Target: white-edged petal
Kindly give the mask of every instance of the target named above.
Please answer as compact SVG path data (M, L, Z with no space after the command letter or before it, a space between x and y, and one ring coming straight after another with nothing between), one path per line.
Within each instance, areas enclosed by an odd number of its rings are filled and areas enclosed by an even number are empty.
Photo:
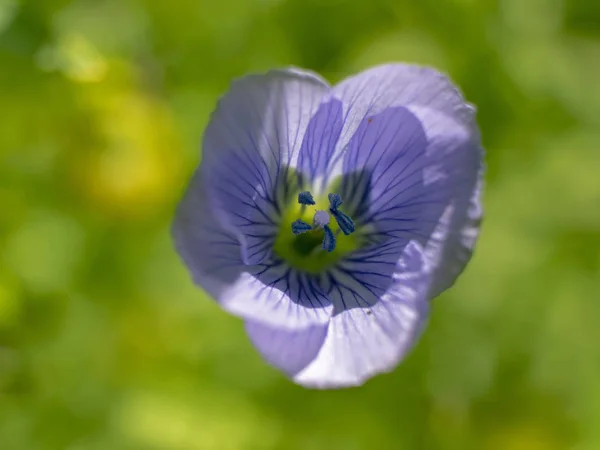
M430 295L435 296L451 285L467 263L477 238L481 215L480 199L482 188L483 164L483 151L480 141L480 135L475 119L475 108L466 101L460 92L446 76L430 68L404 64L389 64L372 68L344 80L333 88L333 97L341 100L344 105L344 127L330 166L330 178L343 173L348 146L360 125L366 118L380 113L391 107L404 107L413 113L420 121L427 138L426 159L427 164L423 166L422 175L429 192L435 195L436 188L445 197L441 215L436 212L438 223L432 230L426 249L427 266L434 274ZM429 213L423 223L432 220Z
M419 334L428 312L428 304L426 294L428 284L427 275L423 268L423 250L417 243L411 242L406 247L392 275L392 279L381 296L369 288L368 278L338 279L339 290L334 288L330 294L336 306L336 311L330 321L328 331L323 346L315 359L303 370L294 377L295 382L304 386L321 389L347 387L360 385L375 375L393 370L412 346ZM352 301L357 295L365 301ZM343 300L344 308L338 308Z
M333 307L312 281L301 275L281 267L260 265L248 266L242 260L242 248L238 239L224 228L206 196L206 192L201 174L196 171L185 195L177 210L172 232L176 248L186 264L195 283L204 289L226 310L242 318L290 330L327 323Z
M427 244L425 251L428 266L433 272L430 296L435 297L451 286L469 261L476 243L483 214L481 203L483 180L483 153L478 130L463 123L439 111L424 107L413 106L408 108L422 123L427 124L425 131L428 140L427 153L434 162L427 169L426 183L431 186L442 186L449 194L450 202L447 206Z
M475 126L475 110L473 106L467 103L457 87L443 74L431 68L408 64L397 63L377 66L345 79L333 87L333 96L344 102L345 124L338 147L343 148L353 135L360 122L365 116L376 114L389 107L398 106L423 106L439 111L469 126Z
M247 272L243 272L235 282L223 290L219 302L224 309L239 317L265 325L283 330L296 330L315 325L327 323L333 311L333 306L329 300L321 291L316 283L305 275L284 266L273 266L259 265L249 267Z
M327 333L327 324L320 324L293 330L289 330L268 326L252 320L245 323L246 330L253 344L266 361L282 371L290 377L295 375L307 366L316 357L322 346Z
M171 231L176 249L186 265L194 282L218 300L226 289L239 278L244 268L241 255L241 248L238 239L222 227L210 207L200 173L196 171L193 175L184 196L177 208Z
M249 264L260 263L269 257L272 246L272 239L277 231L277 218L286 195L288 172L296 167L299 152L309 121L330 89L326 82L314 73L297 69L272 70L266 74L246 76L233 82L229 90L220 100L212 116L204 134L201 170L210 200L232 233L236 234L246 250L243 255L245 262Z

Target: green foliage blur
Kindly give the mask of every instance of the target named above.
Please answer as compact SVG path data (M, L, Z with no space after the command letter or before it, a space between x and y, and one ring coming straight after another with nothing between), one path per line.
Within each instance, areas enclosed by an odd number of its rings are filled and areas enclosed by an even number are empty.
M286 449L369 450L600 450L600 2L594 0L77 0L0 0L0 450L189 450ZM477 107L487 153L486 218L474 259L455 286L435 301L429 327L413 352L392 374L379 376L358 389L319 392L297 387L264 363L246 339L241 321L222 312L204 293L194 287L172 247L169 229L175 206L200 156L199 143L211 110L233 77L278 66L293 65L313 69L335 82L368 66L389 61L409 61L433 65L448 73Z

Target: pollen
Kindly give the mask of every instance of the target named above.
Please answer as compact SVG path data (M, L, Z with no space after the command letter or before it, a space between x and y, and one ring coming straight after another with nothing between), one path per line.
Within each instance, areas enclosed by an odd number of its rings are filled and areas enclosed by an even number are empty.
M330 217L329 212L321 210L317 210L314 216L313 223L314 228L315 227L323 228L328 225L329 225L330 221Z

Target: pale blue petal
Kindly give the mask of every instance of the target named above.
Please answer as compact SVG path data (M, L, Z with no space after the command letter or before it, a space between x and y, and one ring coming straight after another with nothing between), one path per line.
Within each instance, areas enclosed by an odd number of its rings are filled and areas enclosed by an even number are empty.
M253 344L267 362L276 367L291 377L295 375L307 366L317 355L324 342L327 331L327 324L321 324L294 330L289 330L267 326L257 322L246 321L246 330Z
M322 103L310 121L301 147L298 162L298 169L306 179L307 184L315 188L315 182L319 179L323 180L327 179L327 169L332 157L343 126L342 107L342 102L336 99L332 99ZM325 186L321 185L316 192L322 191Z
M194 176L183 199L178 208L172 230L176 248L189 270L195 283L206 290L224 309L242 318L289 330L299 329L326 323L331 315L333 308L329 300L322 294L313 280L277 264L245 265L242 258L243 249L238 238L224 228L219 216L208 200L201 175L198 171Z
M277 231L277 219L283 206L293 193L289 190L288 177L290 170L295 171L299 152L309 121L316 111L329 88L326 82L314 74L293 69L268 72L263 75L251 75L233 82L229 91L221 98L205 132L203 144L203 159L200 168L210 201L219 212L228 229L242 240L244 250L243 259L247 264L256 264L265 261L271 254L273 240Z
M345 175L342 183L341 192L346 210L357 224L370 227L370 237L380 243L388 239L402 239L405 243L415 238L425 244L429 238L449 201L448 191L436 185L425 185L426 168L433 163L426 153L427 143L426 135L420 122L409 110L403 107L391 107L376 115L366 117L361 123L349 144L344 159L343 171Z
M476 128L474 107L467 103L460 92L447 77L434 69L408 64L387 64L372 68L344 80L333 87L333 97L341 100L344 105L344 126L340 140L338 144L338 149L343 149L348 143L364 117L374 115L390 107L401 106L423 106L440 112L467 126Z
M224 291L240 277L245 267L242 261L240 242L235 236L224 229L211 209L206 194L199 172L195 172L191 180L186 192L177 209L172 227L172 233L176 249L189 270L194 282L205 290L217 300L221 298Z
M305 274L289 268L283 265L258 265L250 267L248 272L244 272L230 287L224 290L220 302L222 307L233 314L248 320L258 322L265 325L282 329L294 330L328 322L333 310L333 306L329 299L321 292L317 282Z
M451 202L446 208L426 246L426 258L428 265L434 273L430 295L435 297L452 285L470 259L478 237L483 214L481 202L482 198L484 165L482 161L483 151L480 144L478 131L466 127L452 118L437 111L422 107L408 108L424 123L428 124L426 131L428 142L427 154L433 155L434 164L429 164L426 173L426 183L433 188L446 190L450 195Z
M426 149L417 149L414 143L403 147L406 152L409 146L413 154L421 153L411 165L417 172L401 171L403 177L410 175L414 183L402 179L406 189L401 196L412 197L414 201L395 203L399 209L385 211L385 221L380 223L380 229L388 233L394 221L400 226L392 234L403 239L416 239L426 247L426 262L429 270L435 272L431 295L436 295L452 284L468 260L477 237L481 215L480 199L483 169L483 153L473 107L467 103L456 87L443 75L433 69L401 64L391 64L373 68L345 80L333 88L333 95L344 103L344 126L330 165L330 178L352 169L345 160L348 155L348 149L369 118L391 116L390 109L405 108L420 122L422 132L412 125L414 138L422 140L423 132L426 139ZM366 195L368 190L366 177L361 177L354 188ZM408 136L410 125L407 121L402 127L404 133ZM403 212L394 218L388 214L394 211L399 212ZM366 209L365 202L353 207ZM421 183L420 191L415 189L415 184ZM370 205L372 212L378 205ZM376 220L384 217L380 213ZM383 198L378 200L381 205Z
M416 242L411 242L405 248L386 281L382 282L377 275L363 274L358 276L336 273L336 283L328 294L335 304L336 311L330 321L326 338L316 358L294 377L294 381L304 386L318 388L336 388L360 385L375 375L393 370L413 345L421 330L428 314L427 289L429 285L428 275L424 269L423 249ZM362 265L365 270L377 272L379 264L389 262L387 257L376 258L372 261ZM380 269L387 273L390 269Z

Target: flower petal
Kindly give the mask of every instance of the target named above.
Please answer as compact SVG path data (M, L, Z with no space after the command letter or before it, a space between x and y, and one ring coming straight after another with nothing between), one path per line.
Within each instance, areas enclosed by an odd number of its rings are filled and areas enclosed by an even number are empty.
M200 174L197 170L193 176L185 194L177 209L172 228L172 233L176 249L188 268L195 283L203 288L212 296L218 300L226 289L239 278L245 267L242 261L240 244L237 238L222 227L211 210Z
M465 125L475 127L475 108L466 102L459 91L448 78L434 69L407 64L387 64L372 68L354 76L345 79L333 88L333 97L341 100L344 104L344 129L337 149L343 149L351 139L360 123L364 117L374 115L390 107L399 106L424 106L443 113L461 123Z
M378 284L377 275L348 276L344 278L338 278L338 282L332 289L330 295L336 306L336 311L330 321L329 328L323 346L315 359L303 370L294 377L294 381L304 386L318 388L336 388L362 385L367 379L377 374L391 371L399 362L411 347L418 335L427 316L428 306L426 295L429 282L427 274L424 269L423 249L414 241L405 246L401 257L394 268L390 282L382 295L371 289L370 284ZM385 256L378 258L379 262L370 266L366 264L367 272L389 258ZM383 272L390 272L387 268Z
M392 238L405 240L418 239L425 243L433 231L448 202L447 192L434 186L425 187L425 171L432 162L426 155L427 141L426 136L420 122L406 107L391 107L373 116L364 117L350 142L344 160L343 172L344 176L341 189L342 196L345 200L345 206L357 223L374 227L371 237L385 239Z
M426 260L434 273L430 295L435 297L452 285L470 259L479 234L479 230L483 214L481 199L483 184L483 150L480 143L479 134L477 128L469 128L443 113L423 107L413 106L409 108L422 123L427 124L426 131L428 142L427 152L435 163L428 165L426 182L431 188L448 190L450 200L425 249Z
M270 254L276 229L276 221L283 203L291 193L287 190L289 169L296 167L299 151L309 121L319 106L323 97L330 89L326 82L314 74L294 69L272 71L261 75L251 75L233 82L229 91L220 101L205 131L201 169L210 199L228 227L242 241L244 250L243 258L248 265L263 262Z
M300 274L293 273L283 267L262 265L247 266L242 260L242 249L237 238L224 229L207 198L205 187L200 173L196 171L184 197L178 208L172 230L176 248L189 269L195 283L206 290L225 310L243 318L278 327L284 330L292 330L327 323L333 308L326 296L320 291L315 282Z
M327 179L326 172L328 165L333 155L343 127L342 102L336 99L331 99L322 103L310 121L302 143L298 160L298 168L302 174L308 178L308 182L317 193L321 193L326 186L322 184L319 186L317 182L319 178L323 182Z
M343 81L333 88L333 95L344 103L344 127L330 166L332 177L352 169L345 160L351 156L347 151L364 131L369 118L384 117L399 107L404 107L418 120L426 139L425 150L420 149L422 135L413 124L410 138L411 119L400 125L406 135L404 151L415 156L415 161L405 156L403 160L421 171L415 173L405 170L400 174L410 179L400 180L398 184L408 188L395 200L398 216L391 215L392 209L377 217L384 232L389 233L395 221L399 226L393 234L397 237L419 240L423 244L427 241L426 258L428 266L435 274L431 295L435 296L452 284L469 259L476 240L481 219L480 199L483 169L483 152L480 142L480 135L475 120L475 109L465 101L461 94L448 78L433 69L401 64L391 64L373 68ZM378 138L371 136L371 142L380 141L387 134L383 130ZM364 177L357 185L366 192ZM405 202L408 197L413 197L414 201ZM381 206L383 198L377 200Z
M317 282L306 275L283 265L259 265L248 267L248 272L243 272L238 279L222 292L219 302L224 309L235 315L251 321L282 330L296 330L316 325L327 323L333 311L333 306L329 299L321 291Z
M322 324L296 330L288 330L266 326L258 322L246 321L246 330L252 342L267 362L281 370L289 376L294 376L308 365L317 355L324 342L327 331L327 324Z

